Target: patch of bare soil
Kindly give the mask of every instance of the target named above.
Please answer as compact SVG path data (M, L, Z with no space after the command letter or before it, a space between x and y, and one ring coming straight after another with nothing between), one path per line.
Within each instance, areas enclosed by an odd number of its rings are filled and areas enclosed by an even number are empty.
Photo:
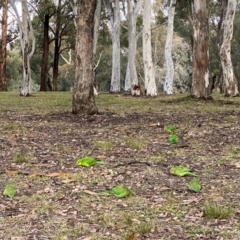
M178 239L240 239L240 214L239 210L240 188L240 111L226 111L222 113L195 113L193 109L191 113L170 112L148 113L115 114L106 112L101 114L87 117L73 115L68 112L63 112L41 115L6 113L0 115L1 122L0 131L0 172L1 176L0 187L1 193L7 183L15 184L17 191L16 196L12 198L0 195L0 239L46 239L113 240L124 239L128 240L147 239L157 240ZM199 176L202 187L201 193L189 192L187 186L192 177L177 177L168 173L171 166L181 165L188 167ZM118 199L112 196L94 194L110 188L118 184L124 184L134 192L134 196L128 198ZM97 157L108 164L85 168L76 165L76 160L84 155ZM206 217L206 204L216 203L220 208L229 210L229 216L216 218ZM170 146L168 139L169 135L163 127L170 124L176 126L179 143Z

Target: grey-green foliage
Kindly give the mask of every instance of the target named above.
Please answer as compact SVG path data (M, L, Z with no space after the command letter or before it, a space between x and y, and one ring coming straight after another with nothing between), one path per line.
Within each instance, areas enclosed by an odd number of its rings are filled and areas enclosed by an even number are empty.
M20 87L21 83L22 75L22 62L21 53L18 49L14 49L12 50L8 50L7 53L6 75L7 81L7 86L8 90L13 91L13 90L18 91Z

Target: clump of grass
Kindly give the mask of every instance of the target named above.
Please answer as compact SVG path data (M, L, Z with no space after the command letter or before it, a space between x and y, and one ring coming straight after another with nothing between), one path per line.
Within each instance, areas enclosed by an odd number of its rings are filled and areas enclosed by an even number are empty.
M142 139L131 138L127 138L126 137L125 142L129 147L133 149L137 149L139 150L143 148L146 144L146 142Z
M154 224L151 222L143 222L141 223L137 226L134 228L134 232L141 234L146 234L151 232L154 228Z
M31 157L30 155L26 153L25 153L18 152L14 153L13 157L13 161L16 163L20 164L21 163L27 163L31 161Z
M104 154L110 155L110 154L114 147L115 146L113 142L109 141L95 141L94 144L95 147L100 149L102 150Z
M230 218L233 212L232 208L225 206L223 206L215 202L211 202L206 204L205 203L204 210L204 215L206 218L213 219L225 219Z

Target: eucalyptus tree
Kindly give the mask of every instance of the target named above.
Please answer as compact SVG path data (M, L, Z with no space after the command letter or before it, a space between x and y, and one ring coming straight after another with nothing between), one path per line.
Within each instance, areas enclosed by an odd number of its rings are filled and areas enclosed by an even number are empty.
M104 3L110 18L110 29L112 41L112 72L110 90L111 93L115 93L120 92L120 4L119 0L104 0Z
M67 39L68 39L69 34L75 33L75 29L73 25L73 18L74 16L72 12L72 8L70 8L68 0L58 0L56 4L56 14L52 17L54 17L54 26L50 28L51 31L54 37L53 36L54 42L54 49L53 70L53 90L56 91L58 90L58 81L59 67L59 63L60 55L62 51L69 48L67 45L65 48L62 48L63 41Z
M138 15L141 9L143 4L143 0L127 0L127 11L128 31L128 69L127 69L125 81L129 81L131 85L131 94L134 95L140 95L140 85L139 85L137 73L136 68L136 55L137 39L136 24Z
M152 14L151 8L152 10L151 5L148 0L144 0L143 17L143 59L144 69L145 89L146 95L151 96L156 96L157 94L157 89L155 79L155 69L152 57L152 48L151 25L151 12Z
M170 0L170 2L168 10L168 19L167 36L165 46L165 53L166 69L166 73L164 85L164 92L166 92L168 94L172 94L173 92L173 84L174 70L174 66L172 58L172 46L173 34L174 22L174 18L175 10L176 0Z
M93 49L94 21L95 11L97 4L97 0L82 0L77 2L76 9L76 45L75 49L76 53L75 60L75 78L73 92L72 112L75 114L94 114L98 112L95 102L94 97L93 85L94 71L94 66L93 62L94 58L93 53Z
M1 40L1 45L0 54L1 52L0 61L0 91L7 91L6 71L6 67L7 51L7 29L8 11L8 4L7 0L2 0L2 18L1 25L2 29Z
M36 21L35 28L38 28L38 31L36 31L36 39L40 39L41 49L42 54L41 67L40 91L47 91L48 87L52 90L52 87L48 73L49 73L49 59L50 45L53 40L54 39L51 39L49 35L50 29L50 21L54 14L56 14L56 8L53 1L51 0L34 0L34 1L31 6L35 6L34 9L37 14L34 18L34 24Z
M20 96L28 96L31 94L32 90L31 67L30 64L30 60L34 53L35 49L35 39L30 16L28 8L27 0L23 0L21 1L22 13L22 17L19 16L18 10L13 0L8 0L15 13L16 19L18 23L20 34L20 39L22 54L23 70L23 74L21 86L20 91Z
M237 1L235 0L224 0L222 1L226 3L221 5L225 7L223 7L221 12L225 12L224 20L219 22L221 23L220 27L223 28L223 32L221 37L221 41L219 42L220 48L220 57L223 75L223 79L225 96L235 96L239 95L238 84L234 73L233 66L231 58L231 43L233 36L233 23L235 15L237 5Z
M192 88L192 96L198 98L207 99L211 99L211 89L209 81L209 21L208 4L208 0L194 0L193 9L193 65Z

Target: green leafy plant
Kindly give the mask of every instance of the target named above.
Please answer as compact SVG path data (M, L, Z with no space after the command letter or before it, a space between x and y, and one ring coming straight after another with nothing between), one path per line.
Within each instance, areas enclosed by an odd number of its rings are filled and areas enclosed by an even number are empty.
M204 215L206 218L215 219L225 219L230 218L233 212L231 208L226 206L223 206L215 202L213 202L205 204L204 209Z
M177 135L173 134L171 134L169 138L169 142L170 144L174 144L178 143L179 139Z
M201 184L199 180L200 179L195 178L191 180L188 184L188 188L190 191L199 192L200 192L201 188Z
M171 134L174 134L176 129L176 127L172 125L166 125L165 127L164 125L164 129L167 133Z
M125 186L123 185L118 185L112 188L112 189L101 192L100 194L109 194L113 195L118 198L122 198L127 197L133 195L133 192Z
M197 176L197 175L191 172L189 168L188 170L188 168L181 165L173 167L170 168L170 173L174 175L179 176L181 177L190 175L191 176Z
M15 196L16 190L16 189L14 184L7 184L4 189L3 194L5 196L7 196L11 198Z
M77 160L77 165L84 167L89 167L93 166L97 164L108 164L104 162L103 162L96 158L92 157L89 157L87 156L83 158Z

